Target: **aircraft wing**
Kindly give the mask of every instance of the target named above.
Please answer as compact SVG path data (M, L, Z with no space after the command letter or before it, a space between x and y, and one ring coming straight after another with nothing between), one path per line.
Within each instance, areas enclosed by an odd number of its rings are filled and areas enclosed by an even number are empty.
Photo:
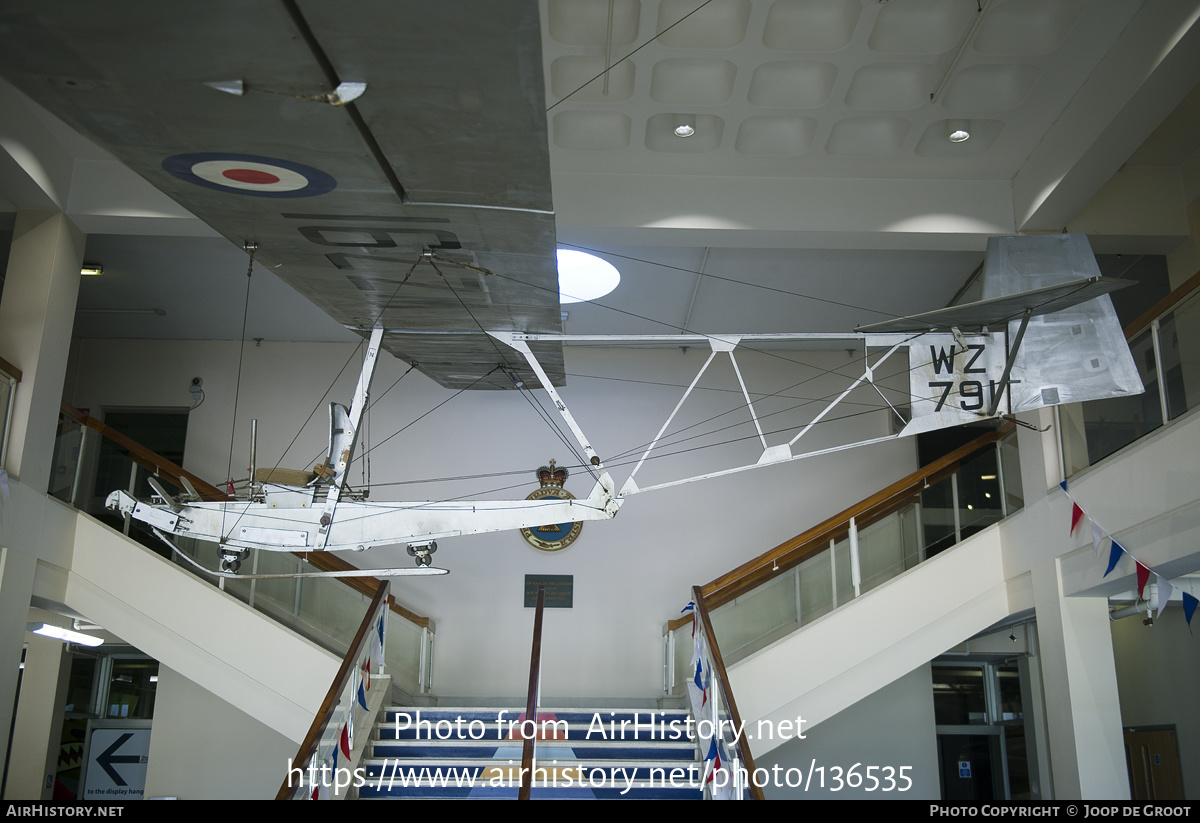
M511 387L511 379L495 368L512 356L482 331L561 332L537 2L362 0L332 3L309 0L131 0L118 3L9 1L0 6L0 73L34 100L106 149L238 246L256 243L255 258L347 327L389 329L383 347L449 388ZM563 383L561 345L546 342L535 352L553 383ZM510 363L527 383L537 381L519 357Z

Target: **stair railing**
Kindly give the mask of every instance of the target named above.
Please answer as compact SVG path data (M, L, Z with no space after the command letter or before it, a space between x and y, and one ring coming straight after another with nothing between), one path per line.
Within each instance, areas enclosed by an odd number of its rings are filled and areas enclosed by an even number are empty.
M185 478L192 483L202 499L212 501L225 500L229 497L218 488L110 427L64 402L60 404L62 413L125 449L128 453L131 460L156 475L168 481L181 492L186 490L181 478Z
M59 439L56 444L50 494L112 525L111 513L104 509L104 494L112 489L101 489L98 497L93 490L102 460L134 496L147 493L136 488L148 472L184 492L182 478L187 478L203 499L215 500L229 499L224 492L136 441L67 404L62 404ZM335 578L261 581L219 577L220 588L339 656L345 652L363 611L374 595L381 581L372 577ZM412 613L388 597L389 647L385 650L393 686L413 696L428 693L432 687L432 658L436 627L431 619ZM345 571L355 567L332 552L292 553L254 550L242 566L245 572L282 573ZM216 543L181 540L177 544L194 559L212 568L218 560ZM151 538L146 545L165 555L167 548ZM124 455L118 458L100 447L107 443ZM194 566L180 562L180 567L194 573ZM128 522L115 527L130 534ZM113 459L129 460L113 467ZM202 579L212 583L211 576L197 574ZM308 602L320 604L313 609Z
M535 758L535 742L537 735L537 710L539 699L541 643L545 595L544 585L538 585L537 592L526 707L525 721L522 725L523 747L518 800L529 800L531 796Z
M752 754L745 740L744 729L701 589L693 586L696 656L700 660L694 670L701 683L694 684L692 702L701 704L692 710L705 761L705 796L710 799L722 798L729 799L765 799L761 786L752 778L756 770ZM726 754L720 751L724 748L737 752L732 762L725 762ZM710 724L711 735L701 734L701 725L704 720ZM701 693L701 699L697 701L695 694Z
M386 615L389 583L385 580L379 582L369 607L312 723L293 760L289 761L287 773L276 796L276 800L311 799L315 790L330 789L339 782L335 770L327 783L321 779L314 781L313 777L323 772L331 753L343 745L343 737L352 735L359 679L364 658L377 652L382 674L382 651L386 642ZM353 746L352 740L346 739L345 746Z
M994 444L1016 433L1011 421L995 431L988 432L936 460L869 497L701 587L707 606L714 609L760 586L818 554L830 550L830 544L845 539L853 545L868 527L918 500L923 492L953 475L980 453L997 451ZM996 512L1007 512L1008 491L998 487L999 494L995 504ZM960 538L964 523L954 523L955 538ZM996 463L1001 468L1005 462L997 455ZM1000 484L999 476L994 479Z

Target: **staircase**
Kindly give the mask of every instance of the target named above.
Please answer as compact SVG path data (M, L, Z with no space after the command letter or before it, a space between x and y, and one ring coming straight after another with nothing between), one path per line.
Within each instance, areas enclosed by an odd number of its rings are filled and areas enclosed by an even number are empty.
M789 735L758 734L759 729L776 729L802 715L806 731L1007 616L1013 611L1003 559L1002 523L988 528L821 618L729 667L729 674L743 719L751 731L753 754L758 758L790 739ZM1026 515L1020 512L1009 523Z
M533 793L533 799L702 799L703 763L690 733L691 725L686 711L574 709L537 713ZM430 709L391 707L382 712L363 765L368 783L357 791L360 799L515 799L518 792L523 740L521 729L524 713L515 709L446 708Z

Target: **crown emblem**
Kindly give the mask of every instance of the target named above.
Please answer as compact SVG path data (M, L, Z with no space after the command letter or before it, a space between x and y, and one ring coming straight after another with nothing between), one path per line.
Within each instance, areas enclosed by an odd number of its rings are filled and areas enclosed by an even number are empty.
M537 476L541 487L552 486L562 488L567 480L569 473L567 469L556 466L555 460L551 459L548 466L541 466L537 471Z

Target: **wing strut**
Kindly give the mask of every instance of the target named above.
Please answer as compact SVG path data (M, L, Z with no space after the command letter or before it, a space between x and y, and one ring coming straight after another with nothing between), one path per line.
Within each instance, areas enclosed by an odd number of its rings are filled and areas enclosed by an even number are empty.
M330 453L326 465L333 472L320 520L316 549L324 549L328 542L333 516L357 441L359 424L365 408L383 334L383 327L377 327L372 331L352 405L348 412L343 407L336 405L332 408L331 421Z
M1000 380L986 416L994 416L1005 393L1009 383L1011 371L1015 362L1017 354L1030 319L1033 309L1028 307L1022 314L1022 319L1009 354Z
M532 352L528 344L522 340L515 340L512 332L490 331L489 334L522 354L538 378L547 393L579 443L591 465L602 468L602 462L590 444L563 401L561 400L550 379Z

